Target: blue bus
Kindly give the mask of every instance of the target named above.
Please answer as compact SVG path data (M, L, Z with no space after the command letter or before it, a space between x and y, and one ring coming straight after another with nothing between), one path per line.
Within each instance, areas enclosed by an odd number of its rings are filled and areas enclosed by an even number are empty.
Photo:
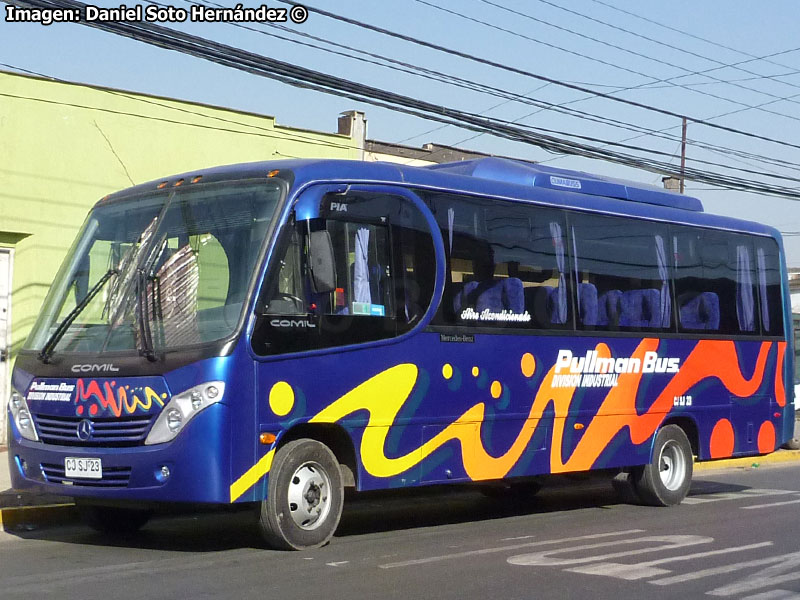
M300 549L324 545L337 529L346 486L364 490L478 481L506 487L540 475L595 470L625 475L643 504L678 505L690 487L693 461L770 453L791 439L794 425L792 326L781 237L775 228L705 213L699 200L638 184L516 161L489 158L420 168L348 161L297 160L219 167L151 182L105 197L94 206L56 276L34 328L15 361L9 410L10 467L14 486L74 497L89 524L103 531L136 530L159 502L257 505L256 525L273 548Z

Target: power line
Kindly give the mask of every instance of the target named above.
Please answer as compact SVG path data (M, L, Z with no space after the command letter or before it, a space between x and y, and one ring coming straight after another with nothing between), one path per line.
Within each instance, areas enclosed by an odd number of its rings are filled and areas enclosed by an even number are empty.
M571 110L569 116L574 116L634 131L643 131L642 135L632 136L621 141L625 142L648 135L659 137L664 137L663 132L668 131L669 128L656 131L616 120L609 120L592 113L577 110L577 114L571 114L575 111ZM694 140L686 140L689 144L714 151L734 155L743 155L749 158L777 166L782 166L792 169L797 169L797 164L771 158L738 151L705 143L701 143ZM337 43L328 39L324 39L305 33L298 32L282 26L277 26L286 31L322 42L345 48L351 52L362 53L398 64L402 64L415 69L420 69L420 67L356 48ZM428 69L423 69L426 73L439 75L447 78L446 84L459 85L455 82L467 82L471 86L481 87L490 94L501 97L508 96L508 92L487 86L468 80ZM561 112L565 105L576 101L559 104L548 103L541 101L529 101L524 97L528 95L521 96L517 95L511 99L519 102L541 106L541 109L511 122L516 123L545 110L554 110ZM274 35L260 30L253 30L259 33L269 35ZM717 116L722 116L741 111L731 111ZM462 143L478 136L474 136L456 143ZM678 138L673 136L665 138L673 141ZM311 45L326 52L330 50ZM434 131L447 126L442 126L425 133ZM183 0L190 4L192 0ZM349 55L343 55L349 58L355 58ZM247 29L254 29L239 25ZM770 104L770 101L762 105ZM296 40L287 40L294 42Z
M386 64L361 58L348 53L339 52L313 44L306 43L239 23L227 23L230 25L285 41L305 46L347 58L399 71L505 99L505 101L491 108L495 108L512 101L539 107L543 110L555 110L566 115L633 131L656 135L658 133L651 129L588 112L575 109L561 109L560 105L530 98L530 94L551 84L547 83L526 94L519 94L463 78L409 63L319 37L303 32L295 31L280 25L271 26L305 38L311 39L353 52L383 60L392 64ZM192 0L183 0L186 4L204 6L222 6L213 2L199 3ZM400 65L406 68L398 68L391 65ZM673 137L661 136L672 141Z
M627 49L611 44L590 36L586 36L565 28L549 23L526 14L497 4L488 0L479 0L479 1L512 13L558 29L564 31L601 43L658 62L679 68L683 70L688 70L683 67L653 58L637 52L629 51ZM486 22L457 12L452 10L433 5L425 0L415 0L417 2L462 18L508 33L515 35L534 42L541 43L541 41L530 37ZM764 92L759 92L774 98L772 101L766 102L755 106L749 105L711 94L704 94L717 98L730 101L744 106L745 108L727 112L710 118L718 118L751 109L760 109L764 106L782 101L790 101L797 103L794 98L800 95L800 93L787 97L782 97ZM552 107L545 107L539 110L514 120L515 123L523 120L545 110L553 110L559 108L563 108L570 104L581 101L579 99L559 104ZM651 130L640 135L630 138L626 138L623 142L642 137L644 135L654 135L669 130L664 129L657 132ZM737 152L721 148L714 148L706 143L705 147L711 151L735 154ZM763 111L773 114L800 121L800 118L773 111ZM644 84L639 86L624 88L620 88L611 93L642 88L650 84ZM467 138L455 143L460 144L469 141L484 134L478 134ZM729 84L734 82L712 78L718 83L725 84ZM724 67L731 66L712 59L708 59ZM785 163L788 168L796 168L795 163ZM703 145L687 139L687 143L689 143L703 147ZM578 15L585 16L578 12L563 9ZM629 33L634 33L611 25L610 26ZM737 86L753 91L759 91L742 86ZM577 53L580 56L594 60L590 57ZM746 70L736 67L746 72L755 74L754 72ZM763 162L770 162L777 164L773 160L767 160ZM686 84L678 86L688 88ZM693 74L702 74L703 72L690 73ZM651 40L644 36L639 36L645 39ZM670 79L659 80L662 81L670 81ZM651 86L646 89L653 89ZM669 44L663 44L671 47ZM645 74L636 72L641 75ZM594 95L588 96L593 98ZM605 22L597 21L605 24ZM559 49L563 49L559 47L555 47ZM539 1L546 2L544 0ZM594 20L589 17L585 17Z
M592 61L626 71L658 81L658 79L639 71L633 70L615 63L610 63L601 59L567 49L509 29L469 16L457 11L434 5L426 0L414 0L419 3L441 11L532 42L545 45ZM586 35L515 10L499 5L488 0L478 0L508 12L591 41L661 64L676 68L691 74L696 74L689 69L673 63L652 57L591 36ZM674 77L663 81L669 81L675 86L695 93L760 111L790 119L800 121L800 117L756 107L736 100L708 92L692 88L680 83L674 83ZM704 74L704 76L740 88L757 92L775 99L793 101L791 98L786 98L716 78L710 75ZM643 88L647 84L640 84L636 89Z
M420 137L426 136L437 131L447 128L450 125L441 125L434 128L412 136L403 139L395 143L401 144ZM484 115L500 107L515 101L512 98L484 109L480 114ZM545 84L523 94L523 96L528 96L552 84L546 83ZM455 145L459 145L463 142L456 142ZM477 137L484 134L479 134L474 137Z
M386 68L397 70L393 65L401 65L408 68L401 71L417 76L421 76L426 78L508 99L492 108L514 101L541 106L544 111L550 107L562 113L559 106L541 101L534 101L528 98L529 94L521 95L511 93L504 90L409 63L319 37L303 32L298 32L284 26L278 25L273 26L289 33L347 50L348 53L337 52L314 44L310 44L238 23L229 24L246 30L342 56L349 59L364 60L349 53L360 53L392 64L387 65L371 60L365 61ZM660 132L612 119L608 119L588 112L569 109L568 115L633 131L641 132L645 135L660 137L673 142L681 139L674 136L665 136ZM735 150L692 141L692 145L725 153L738 154ZM525 127L549 133L571 136L572 134L521 124ZM222 6L214 2L197 3L192 0L183 0L186 4L204 6ZM749 158L773 164L773 159L747 154ZM527 117L542 111L538 111L506 123L516 124ZM484 134L480 133L455 144L460 144ZM756 171L750 173L771 176L775 174ZM797 168L793 163L787 163L788 168ZM434 131L450 125L443 125L429 131ZM705 163L714 166L725 166L718 163ZM635 136L628 139L636 139L643 136ZM634 147L638 150L648 150Z
M566 115L632 131L639 132L674 141L674 136L659 136L657 131L626 122L575 109L563 109L557 104L533 99L529 97L533 92L519 94L463 78L409 63L319 37L303 32L298 32L279 25L271 25L292 34L348 50L349 53L340 52L283 36L239 23L228 23L229 25L292 43L308 47L350 59L368 63L413 75L505 99L506 100L495 107L514 101L539 107L543 110L554 110ZM199 3L192 0L183 0L186 4L202 6L222 6L213 2ZM386 64L354 56L350 53L358 53L392 63ZM548 82L534 91L550 85ZM401 65L402 69L392 65ZM152 3L163 6L157 2Z
M589 145L531 132L443 105L438 105L277 60L197 36L146 22L84 22L80 24L113 33L163 48L170 49L295 86L367 103L431 120L456 124L475 131L488 131L499 137L536 145L550 151L570 151L574 154L591 158L602 158L625 165L677 175L675 168L669 164L620 152L605 150ZM687 169L683 175L688 179L723 186L742 191L753 191L800 201L800 192L788 187L768 184L696 169ZM74 0L16 0L17 4L34 8L72 8L85 9L85 5Z
M709 122L703 119L677 113L673 111L618 97L525 70L486 59L464 52L445 47L440 45L359 21L312 6L305 2L303 6L316 13L329 18L425 47L482 64L542 81L548 82L558 86L582 92L614 102L619 103L679 119L686 118L699 125L785 146L800 149L800 145L789 142L718 124ZM294 5L293 0L277 0L282 3ZM785 53L791 51L783 51L774 55Z
M346 150L352 150L353 146L318 140L311 137L297 134L288 134L282 135L239 130L212 126L143 114L75 103L54 100L32 96L25 96L0 92L0 97L64 106L81 109L162 122L167 123L237 134L261 137L329 147ZM97 91L119 96L173 110L187 113L232 124L236 124L262 131L273 131L267 128L223 118L162 103L113 90L93 88ZM1 62L0 65L11 69L45 78L56 82L74 85L72 82Z
M616 92L630 90L643 90L648 91L653 90L674 88L676 85L657 85L662 82L672 81L672 79L680 79L698 74L702 75L704 71L698 71L683 75L633 87L566 80L569 83L595 88L605 88L613 90ZM800 75L800 70L793 70L788 72L774 75L762 75L726 80L717 80L688 83L682 84L686 87L699 87L753 81ZM726 66L742 63L734 63Z
M239 23L227 23L230 25L292 43L308 47L354 60L371 64L459 87L505 99L506 101L495 106L500 106L512 101L536 106L546 110L555 110L568 116L580 118L603 124L639 132L654 133L653 131L640 126L576 109L562 109L559 105L541 100L537 100L529 97L533 92L518 94L503 89L416 65L316 36L303 32L299 32L280 25L272 25L273 28L277 28L292 34L347 50L349 53L339 52L313 44L306 43ZM196 2L192 0L183 0L186 4L202 6L222 6L214 2ZM353 56L353 52L385 61L392 64L386 64ZM533 91L546 87L549 83L537 88Z
M642 34L585 14L579 11L561 6L549 0L536 0L539 2L563 11L627 34L673 50L679 52L714 63L723 67L730 67L748 74L756 76L755 79L769 79L794 88L800 88L800 85L780 80L773 75L765 75L737 66L730 65L710 57L692 51L677 45L670 44ZM501 6L490 0L478 0L481 2L507 10L512 10ZM738 82L735 80L729 80L725 81L714 78L717 82L731 84ZM744 88L761 93L766 93L750 88Z
M591 1L617 11L660 27L680 34L736 53L748 57L757 61L762 61L786 68L794 68L776 61L770 60L771 56L765 57L759 57L755 55L714 41L665 24L648 18L610 4L601 0L591 0ZM748 63L754 61L744 61Z

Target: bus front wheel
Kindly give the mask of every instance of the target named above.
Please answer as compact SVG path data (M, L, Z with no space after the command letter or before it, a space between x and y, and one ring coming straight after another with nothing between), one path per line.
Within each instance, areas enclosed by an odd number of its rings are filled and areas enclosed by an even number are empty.
M337 459L328 447L317 441L309 439L300 439L288 443L277 451L270 470L268 481L267 498L261 502L258 520L261 534L269 546L276 549L299 550L320 547L328 542L337 528L341 515L344 495L341 475Z
M638 468L632 473L632 481L639 498L646 504L657 506L670 506L680 504L687 494L691 483L693 468L693 457L690 443L684 431L678 425L667 425L659 430L655 438L652 463Z

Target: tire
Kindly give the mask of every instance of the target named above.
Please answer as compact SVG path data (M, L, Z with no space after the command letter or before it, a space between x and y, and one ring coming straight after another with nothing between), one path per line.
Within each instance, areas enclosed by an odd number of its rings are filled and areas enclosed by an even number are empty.
M342 480L338 461L329 448L320 442L309 439L301 439L287 443L276 452L268 479L267 498L261 502L258 521L261 534L269 547L284 550L299 550L320 547L329 541L337 528L342 512L344 494Z
M110 535L122 535L135 533L147 523L153 514L151 510L143 510L87 504L78 504L79 513L84 523L96 531Z
M652 462L633 471L631 479L637 494L644 504L655 506L669 506L678 505L686 496L690 488L693 469L693 457L690 444L684 431L676 425L667 425L659 430L655 438Z
M633 476L629 473L625 472L617 475L611 480L612 487L621 502L628 504L640 504L641 500L633 484Z
M796 414L795 419L794 430L792 439L785 443L783 447L787 449L795 450L800 449L800 418Z

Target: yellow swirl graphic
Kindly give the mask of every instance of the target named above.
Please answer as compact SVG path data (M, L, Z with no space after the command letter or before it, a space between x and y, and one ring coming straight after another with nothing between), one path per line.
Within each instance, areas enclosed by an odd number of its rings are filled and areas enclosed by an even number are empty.
M388 457L385 452L387 436L401 409L410 396L418 377L418 367L413 364L396 365L372 377L326 407L311 419L309 423L334 423L357 411L368 411L369 418L361 440L360 455L363 467L371 476L385 478L395 476L417 465L450 440L459 440L465 473L474 481L504 478L524 453L545 411L552 403L555 417L550 447L550 472L557 473L590 469L611 440L626 427L634 444L642 444L653 435L671 408L674 396L682 394L699 381L714 376L731 392L742 397L753 394L763 380L770 343L762 343L752 378L748 380L732 365L737 365L737 353L733 341L700 341L675 376L643 414L637 414L636 400L642 373L624 373L619 375L616 387L612 388L589 423L571 455L565 461L562 451L566 422L576 387L553 387L554 365L543 378L519 434L504 454L494 457L486 451L481 440L481 429L485 415L485 403L480 402L471 407L441 432L421 446L402 456ZM274 449L230 486L232 503L270 470ZM657 339L643 339L631 356L642 361L646 352L654 352L660 343ZM611 357L608 345L599 342L595 349L601 358ZM526 365L532 358L523 362L523 373L527 378L531 368Z

